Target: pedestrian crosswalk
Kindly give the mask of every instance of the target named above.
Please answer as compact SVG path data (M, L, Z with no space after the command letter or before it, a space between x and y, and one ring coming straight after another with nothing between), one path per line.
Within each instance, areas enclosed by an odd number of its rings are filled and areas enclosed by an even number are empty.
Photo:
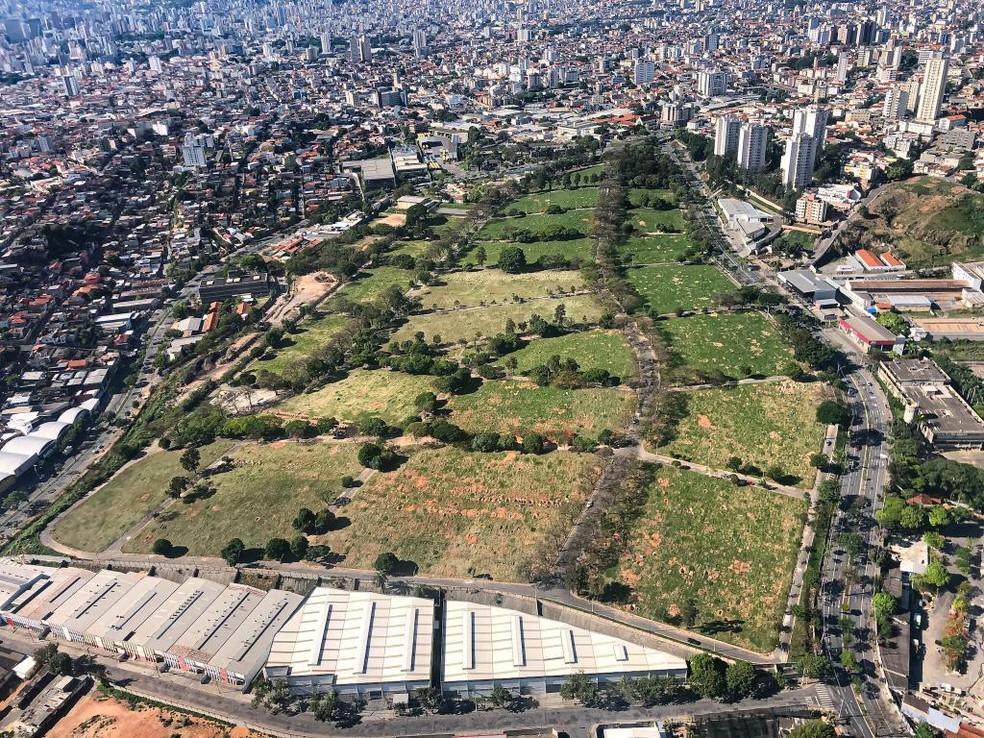
M834 712L836 711L836 706L827 686L823 684L818 684L816 688L817 701L822 710Z

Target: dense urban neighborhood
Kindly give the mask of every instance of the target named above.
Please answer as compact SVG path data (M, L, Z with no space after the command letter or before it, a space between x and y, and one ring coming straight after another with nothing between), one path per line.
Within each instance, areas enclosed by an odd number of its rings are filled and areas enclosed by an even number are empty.
M738 0L580 4L554 0L383 2L379 0L169 0L160 3L0 0L0 736L57 738L327 736L568 736L572 738L984 738L981 546L984 494L984 8L965 0L862 3Z

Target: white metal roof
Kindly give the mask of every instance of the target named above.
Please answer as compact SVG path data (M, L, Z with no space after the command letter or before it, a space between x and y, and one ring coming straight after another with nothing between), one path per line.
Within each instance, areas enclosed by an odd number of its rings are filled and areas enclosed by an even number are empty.
M280 590L270 590L228 637L209 662L211 666L248 679L261 669L269 654L272 643L276 635L301 604L304 598L298 594Z
M47 618L46 622L51 628L62 627L83 634L88 631L89 626L114 609L117 602L135 586L141 575L132 573L101 570L76 591Z
M166 601L178 586L175 582L151 576L143 576L116 602L114 607L92 623L88 632L93 636L103 639L108 648L114 643L127 641L132 634Z
M197 620L206 612L213 602L225 589L223 585L196 577L191 577L174 590L164 603L139 627L130 639L131 643L148 651L167 652L188 629Z
M82 415L88 414L88 410L85 408L80 406L67 409L60 414L58 418L58 422L62 422L72 424Z
M46 570L41 567L20 564L8 559L0 560L0 608L5 608L21 594L46 577Z
M35 454L22 454L9 451L5 447L0 452L0 472L16 476L18 476L28 469L35 461L37 457Z
M57 441L71 425L72 423L56 421L50 421L42 424L34 431L32 432L31 436L53 441Z
M556 621L503 608L449 600L445 605L444 683L565 676L579 672L598 674L636 673L686 670L686 660L673 655Z
M9 611L21 618L39 623L44 621L94 576L94 572L74 567L65 567L61 568L48 568L46 577L16 598L9 606Z
M185 632L169 650L173 654L202 663L207 663L228 639L247 619L252 611L264 599L264 593L260 590L243 585L233 584L225 588L209 607Z
M41 455L54 442L50 439L37 436L33 435L20 436L12 439L5 444L2 450L5 453L11 453L26 456L30 456Z
M372 684L430 679L434 612L434 603L427 599L323 588L316 588L274 639L267 667L288 669L287 675L291 677L333 675L335 684Z

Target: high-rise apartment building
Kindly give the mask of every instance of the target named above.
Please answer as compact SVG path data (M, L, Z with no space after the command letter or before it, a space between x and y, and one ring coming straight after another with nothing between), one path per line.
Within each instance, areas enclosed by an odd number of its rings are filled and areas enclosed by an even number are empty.
M763 169L766 163L769 130L767 126L752 122L747 122L741 126L738 139L737 158L738 165L741 169L753 171Z
M922 84L919 91L919 98L916 119L922 122L933 122L938 118L946 88L948 68L948 59L938 52L926 60Z
M797 109L794 113L792 133L793 138L804 133L810 135L814 140L816 151L822 149L824 144L826 127L829 119L829 110L815 105L811 105L804 108Z
M655 64L651 61L640 60L635 62L633 74L633 82L638 85L645 84L650 84L654 81L655 75Z
M899 120L905 117L907 110L909 98L909 94L908 90L899 85L892 87L887 91L883 106L883 116L886 121L892 121Z
M727 73L720 71L702 71L698 73L697 84L698 94L704 97L712 97L726 94L727 88Z
M802 189L810 184L817 150L815 138L808 133L794 133L787 142L781 165L782 182L785 187L793 189Z
M738 149L738 142L740 127L740 121L735 117L731 115L723 115L718 118L716 124L714 151L715 156L732 156L736 154Z
M363 35L350 38L349 45L349 61L353 63L365 63L371 60L372 53L371 49L371 45L367 36Z

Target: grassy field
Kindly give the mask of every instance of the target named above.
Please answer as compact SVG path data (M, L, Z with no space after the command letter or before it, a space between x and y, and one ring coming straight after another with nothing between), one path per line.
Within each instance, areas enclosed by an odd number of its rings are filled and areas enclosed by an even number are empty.
M598 192L597 187L583 187L585 188L557 190L532 194L519 199L511 203L503 209L507 212L516 210L526 213L540 213L546 210L550 205L556 205L568 210L575 209L593 208L597 202Z
M315 392L296 395L274 406L272 411L291 417L313 418L334 417L339 420L354 421L365 415L376 415L391 423L398 422L415 413L414 400L420 393L434 390L434 377L411 375L388 370L373 370L355 369L343 380L329 384Z
M443 218L444 222L436 222L431 229L437 237L453 234L461 231L468 227L468 219L463 216L467 211L462 209L462 217L454 216L436 216L434 220L439 221Z
M565 440L575 434L595 436L603 429L620 430L628 424L635 407L635 394L627 388L609 388L563 389L552 387L539 387L531 382L518 380L485 381L476 392L451 398L448 406L452 411L452 421L471 433L494 431L520 436L531 431L537 431L556 441Z
M337 295L352 302L361 303L370 302L379 297L390 285L396 285L404 292L409 289L409 285L412 274L410 271L388 266L383 266L362 272L356 280L343 286Z
M522 349L508 356L517 360L517 371L522 372L546 363L553 355L559 355L562 359L574 358L583 370L592 369L605 369L611 374L625 379L636 374L636 366L633 352L619 332L612 330L598 330L574 333L557 337L536 339Z
M323 315L316 318L308 318L301 323L297 332L285 335L282 347L276 350L272 359L255 359L247 368L251 371L266 370L280 374L287 366L311 356L318 347L324 344L344 327L347 321L342 315Z
M423 310L443 309L514 302L514 295L524 299L550 296L559 293L568 293L584 289L584 282L579 272L547 270L517 274L509 274L497 269L486 269L480 271L450 273L443 276L443 284L427 287L418 294Z
M492 266L496 264L503 249L514 246L519 247L524 252L527 262L531 264L536 262L541 256L555 256L567 259L578 259L586 262L591 256L592 241L588 238L581 238L564 241L542 241L530 243L514 243L502 241L485 242L478 244L473 248L462 258L461 263L466 266L477 265L476 250L478 245L482 246L486 253L485 265Z
M637 231L645 233L664 232L678 233L683 231L684 225L682 214L679 210L657 210L649 208L637 208L630 211L627 221L631 223Z
M628 269L626 273L627 278L643 298L652 310L659 314L669 313L679 308L686 310L710 306L714 303L717 296L735 291L735 286L722 272L715 267L707 265L661 265Z
M61 543L84 551L99 552L105 549L140 521L142 517L165 501L167 485L172 477L188 475L179 462L182 450L154 452L127 465L78 507L56 523L52 531L54 538ZM221 440L200 448L202 468L208 467L234 446L234 441Z
M489 337L501 332L508 318L518 323L528 320L531 315L536 314L551 320L557 305L564 304L568 319L578 323L592 323L597 321L604 312L601 307L590 294L533 300L522 303L515 303L436 314L414 316L392 336L399 341L412 338L417 331L423 332L428 341L438 334L444 342L470 341L476 339L476 333L480 337Z
M500 218L489 221L477 234L477 240L489 241L494 240L511 240L512 234L519 230L528 230L534 233L542 233L548 228L554 226L561 226L576 229L586 236L590 233L592 221L592 212L588 210L579 210L558 214L536 214L523 217L516 217Z
M626 543L616 574L619 580L631 586L635 594L634 614L659 620L678 617L686 602L692 604L698 612L693 630L766 653L776 645L802 528L801 515L806 511L806 503L753 487L736 488L727 481L665 467L657 472L642 513Z
M416 451L398 471L372 477L344 510L352 524L324 537L333 550L345 555L343 566L370 569L379 553L391 551L401 559L416 563L422 573L460 578L484 573L501 580L522 580L524 566L539 552L541 561L556 552L577 510L581 507L599 472L598 459L594 455L557 452L541 456L519 455L514 453L478 454L451 448Z
M263 548L271 537L289 538L297 534L291 524L299 508L306 507L315 511L322 509L341 493L341 476L359 474L361 467L356 459L358 444L315 441L308 442L247 443L232 453L233 469L209 478L217 490L213 496L187 504L177 503L157 518L126 545L125 551L148 553L157 538L167 538L177 547L185 547L189 555L220 555L221 550L231 538L238 537L249 547Z
M776 375L792 358L792 352L782 339L776 326L763 314L755 312L742 313L722 313L675 318L656 324L667 338L673 353L683 364L700 372L710 374L719 372L727 376L740 378L750 374Z
M426 240L411 240L407 241L401 241L394 243L393 248L387 253L391 255L402 255L404 254L416 257L424 254L433 242Z
M799 383L787 380L687 392L687 416L677 426L675 438L661 450L714 468L725 469L727 460L734 456L763 470L772 465L777 465L787 474L798 478L801 486L812 486L816 471L809 464L810 454L821 451L825 428L816 422L815 412L826 391L820 383Z
M620 251L630 264L645 264L667 262L673 262L679 257L684 256L692 243L686 235L680 234L660 234L649 236L631 237L621 246Z

